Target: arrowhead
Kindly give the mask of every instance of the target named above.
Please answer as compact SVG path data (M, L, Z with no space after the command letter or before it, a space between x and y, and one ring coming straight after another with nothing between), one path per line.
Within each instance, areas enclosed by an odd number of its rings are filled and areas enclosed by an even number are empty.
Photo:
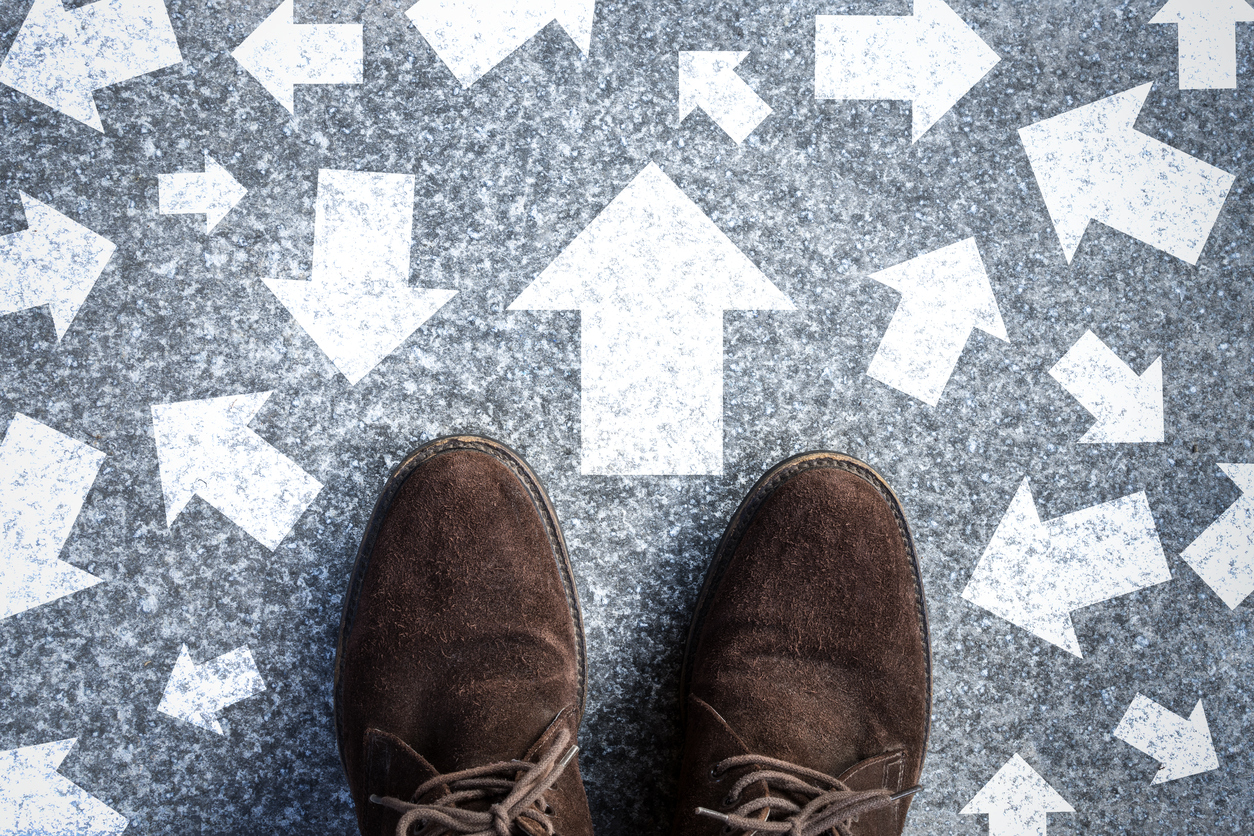
M680 51L679 56L679 116L681 120L685 118L708 97L712 95L719 95L718 84L718 76L726 70L734 69L738 65L749 55L749 51Z
M1111 734L1163 764L1151 784L1158 784L1217 769L1219 765L1201 700L1197 702L1188 720L1163 707L1150 698L1138 693Z
M1245 0L1170 0L1148 21L1152 24L1171 24L1207 22L1220 23L1247 22L1254 21L1254 11Z
M1013 822L1026 821L1034 814L1056 812L1075 813L1074 808L1016 753L986 784L968 804L961 810L960 815L975 815L984 814L1006 818ZM1030 831L1020 828L1007 828L1000 832L1026 833Z
M565 30L581 51L585 58L589 55L592 30L594 21L596 0L556 0L555 18L560 26Z
M1219 463L1219 467L1239 488L1247 496L1254 497L1254 464L1246 463Z
M1157 358L1139 378L1131 373L1125 387L1117 391L1112 388L1112 395L1120 398L1121 408L1116 411L1105 413L1080 439L1081 443L1130 443L1137 442L1160 443L1164 441L1164 415L1161 358Z
M1182 727L1179 733L1170 743L1167 758L1150 784L1154 785L1183 778L1217 769L1219 765L1217 755L1204 711L1202 702L1199 698L1189 718L1187 727Z
M76 738L62 740L0 752L0 826L5 834L53 834L72 833L81 836L115 836L127 827L126 819L57 773L58 768L76 743Z
M916 303L935 308L939 317L949 321L967 319L975 327L1003 341L1010 342L975 239L972 237L873 274L871 278L915 299Z
M68 116L103 132L103 127L92 94L93 89L83 35L73 14L67 11L60 0L35 0L14 42L0 65L0 82L15 89Z
M212 197L212 203L206 219L206 232L211 233L216 226L239 202L247 194L247 190L238 182L228 170L220 165L206 151L205 156L205 174L208 180L208 192Z
M201 674L191 657L187 646L183 644L157 710L168 715L221 735L225 734L212 709L206 702Z
M293 0L285 0L232 52L232 56L290 113L294 113L294 96L295 82L290 74L289 61L297 36L294 26Z
M920 35L919 58L926 56L926 65L915 65L915 91L912 104L912 143L916 141L951 108L1000 61L999 56L942 0L915 0L914 14Z

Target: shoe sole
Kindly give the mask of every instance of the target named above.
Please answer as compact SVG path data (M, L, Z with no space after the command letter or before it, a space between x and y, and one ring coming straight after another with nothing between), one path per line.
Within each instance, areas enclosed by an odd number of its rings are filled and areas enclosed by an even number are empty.
M579 682L577 728L581 722L587 698L586 644L582 615L568 552L558 521L556 511L538 478L520 455L500 442L481 436L460 435L439 438L410 453L394 470L383 488L368 522L357 555L342 613L334 667L334 715L341 762L344 766L342 707L342 670L344 649L355 618L358 601L376 539L400 488L417 467L441 454L458 450L474 450L491 456L506 466L525 488L542 520L557 566L576 633Z

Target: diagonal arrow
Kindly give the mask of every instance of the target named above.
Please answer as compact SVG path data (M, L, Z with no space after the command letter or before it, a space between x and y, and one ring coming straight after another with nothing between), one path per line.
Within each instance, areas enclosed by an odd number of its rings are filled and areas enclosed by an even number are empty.
M182 62L182 56L163 0L102 0L67 11L61 0L36 0L0 68L0 82L102 132L103 126L94 101L93 91Z
M114 244L22 191L21 196L28 226L25 230L0 238L0 315L48 304L58 341L62 338L116 248Z
M77 741L75 737L62 740L0 752L0 833L22 836L38 834L75 834L79 836L113 836L122 832L127 826L128 820L56 772Z
M227 707L265 690L265 686L248 647L241 647L199 665L193 663L187 646L183 644L157 710L168 715L221 735L225 734L217 715Z
M1019 133L1067 259L1072 260L1090 220L1096 220L1194 265L1197 261L1234 180L1234 176L1135 130L1134 123L1153 85L1146 84L1020 129Z
M1112 734L1160 762L1162 766L1152 781L1154 785L1217 769L1219 764L1201 700L1197 702L1189 718L1185 719L1138 693Z
M363 79L363 26L359 24L294 24L294 0L285 0L232 52L232 56L290 113L294 113L296 84L360 84Z
M262 279L266 285L354 386L457 293L453 290L415 288L408 286L415 180L412 175L322 170L319 175L312 278L308 281Z
M271 446L247 426L271 393L262 392L151 406L168 527L193 497L198 495L271 550L277 547L323 486L286 456Z
M1003 341L1009 341L994 295L974 238L969 238L874 274L870 277L900 292L903 296L867 371L868 375L934 407L952 374L972 330L977 328Z
M1048 372L1098 420L1080 439L1081 443L1160 443L1164 441L1164 420L1161 357L1157 359L1139 376L1091 331L1087 331Z
M1218 465L1242 491L1242 496L1184 550L1181 556L1231 609L1236 609L1254 590L1254 463L1223 463Z
M749 51L681 51L679 55L679 118L683 119L696 108L701 107L738 145L773 111L734 70L749 55Z
M206 151L204 173L176 173L159 175L159 213L164 214L206 214L206 233L211 233L216 226L247 193L230 172L215 161Z
M582 472L586 474L717 474L722 472L723 311L750 309L795 310L792 304L655 164L648 164L508 308L512 310L581 310Z
M942 0L915 0L913 16L816 15L815 95L817 99L874 99L912 101L912 142L916 141L999 62L999 56Z
M405 13L439 57L464 87L469 87L552 22L556 21L568 34L586 58L590 50L596 0L516 0L507 4L491 0L420 0Z
M1071 617L1072 611L1172 579L1144 491L1087 508L1042 524L1033 501L1029 482L1025 477L962 593L963 598L1079 657L1081 652Z
M1254 22L1254 11L1245 0L1169 0L1150 21L1151 24L1178 24L1179 89L1235 89L1237 85L1236 38L1236 22Z
M18 413L9 424L0 448L0 620L100 583L100 579L58 558L106 454Z
M1016 753L985 785L961 811L960 815L989 815L989 836L1046 836L1047 812L1075 813L1074 808Z

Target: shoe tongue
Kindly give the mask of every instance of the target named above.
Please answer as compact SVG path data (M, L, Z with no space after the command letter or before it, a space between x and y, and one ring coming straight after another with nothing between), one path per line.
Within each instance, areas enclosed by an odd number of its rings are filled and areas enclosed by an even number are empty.
M409 801L415 788L439 774L426 760L398 737L375 728L369 728L365 735L366 797L372 795L391 797ZM363 824L365 834L393 834L400 814L382 805L366 802Z

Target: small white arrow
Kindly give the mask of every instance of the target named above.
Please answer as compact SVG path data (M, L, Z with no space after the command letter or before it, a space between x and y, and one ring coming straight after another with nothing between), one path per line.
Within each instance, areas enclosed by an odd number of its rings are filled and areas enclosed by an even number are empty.
M247 646L238 648L200 665L195 665L185 644L180 647L180 652L158 707L158 711L223 736L224 732L217 715L227 707L265 690L265 685Z
M198 495L271 550L276 548L321 489L321 484L246 426L270 395L269 391L151 406L168 527L193 497Z
M1033 501L1029 482L1025 477L977 565L961 597L1077 656L1082 656L1071 618L1072 611L1172 579L1144 491L1090 507L1042 524Z
M1034 770L1016 753L986 784L962 810L959 815L989 815L989 836L1046 836L1047 812L1075 813L1074 808L1064 799Z
M312 276L309 281L262 279L266 285L354 386L457 293L453 290L416 288L409 285L415 179L412 175L323 170L319 174Z
M913 16L816 15L815 95L817 99L873 99L912 101L912 142L916 141L999 62L999 56L942 0L915 0Z
M163 0L103 0L67 11L60 0L36 0L0 68L0 81L68 116L103 132L103 126L94 100L93 91L182 62L182 56Z
M1242 496L1184 550L1181 556L1231 609L1236 609L1254 590L1254 463L1220 463L1220 467L1242 491Z
M795 310L791 302L654 163L647 165L510 306L510 310L581 310L582 470L586 474L717 474L722 473L723 311L749 309Z
M1197 702L1189 718L1185 719L1138 693L1113 732L1115 736L1160 762L1162 766L1152 781L1154 785L1217 769L1219 764L1201 700Z
M568 34L586 58L590 49L595 6L595 0L516 0L508 4L490 0L420 0L405 13L443 62L464 87L469 87L552 22L556 21Z
M1081 443L1160 443L1164 441L1164 420L1161 357L1157 359L1139 376L1091 331L1087 331L1048 372L1098 420L1080 439Z
M247 193L230 172L215 161L206 151L204 173L189 172L158 175L159 187L159 213L164 214L206 214L206 233L211 233L216 226Z
M679 56L679 116L682 120L697 107L701 107L738 145L773 111L734 70L749 55L749 51L680 51Z
M363 79L363 26L359 24L294 24L293 0L285 0L231 54L290 114L295 112L295 84L360 84Z
M100 583L100 579L58 558L104 459L106 454L19 413L14 416L0 445L0 620Z
M0 752L0 834L7 836L34 836L38 834L75 834L79 836L111 836L123 832L128 820L56 772L77 741L75 737L63 740Z
M116 248L114 244L23 192L21 196L28 226L25 230L0 238L0 315L48 304L58 341L62 338Z
M1096 220L1195 265L1234 181L1234 176L1135 130L1134 123L1153 85L1145 84L1018 130L1068 262L1072 261L1090 220Z
M972 330L977 328L1003 341L1009 341L994 295L974 238L969 238L871 275L873 279L900 292L902 297L868 370L867 375L933 406L937 404L944 388L952 374Z
M1254 10L1243 0L1169 0L1150 21L1151 24L1178 24L1179 89L1235 89L1237 85L1236 40L1236 22L1254 22Z

